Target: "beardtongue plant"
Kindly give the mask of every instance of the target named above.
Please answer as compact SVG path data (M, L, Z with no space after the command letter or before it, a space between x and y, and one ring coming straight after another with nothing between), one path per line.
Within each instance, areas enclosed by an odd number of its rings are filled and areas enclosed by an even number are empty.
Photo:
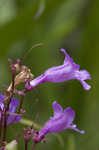
M22 118L23 113L24 115L25 110L23 110L23 104L26 93L32 90L38 86L39 84L47 82L54 82L52 83L64 82L70 80L79 80L85 90L90 90L91 86L87 84L85 80L90 80L91 78L89 73L85 70L80 70L80 66L73 61L68 54L64 49L60 49L65 55L64 63L62 65L53 67L49 69L47 69L44 73L37 77L38 78L33 79L33 76L29 68L23 65L21 60L17 60L16 63L11 60L9 60L11 65L12 79L12 81L10 85L4 94L0 94L0 150L6 150L6 144L7 128L13 123L18 123ZM54 116L49 119L39 131L35 130L32 126L28 129L24 129L24 136L25 150L28 150L28 144L31 139L33 142L31 149L34 150L36 144L40 142L45 140L46 134L51 134L60 132L69 129L71 129L82 134L84 134L84 130L79 130L73 122L75 118L75 111L71 109L73 108L68 107L63 110L63 109L60 104L58 104L55 100L53 103ZM18 86L21 83L25 83L25 88L21 91L17 90L16 85ZM20 98L19 100L14 97L18 95L19 94Z

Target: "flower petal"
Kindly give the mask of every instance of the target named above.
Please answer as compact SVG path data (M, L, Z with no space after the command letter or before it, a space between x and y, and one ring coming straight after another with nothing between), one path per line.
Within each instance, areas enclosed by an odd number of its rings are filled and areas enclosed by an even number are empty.
M9 108L9 112L12 113L16 112L17 106L18 108L19 103L18 99L14 98L11 100L11 102ZM12 123L16 120L17 116L14 114L9 114L8 117L7 121L7 125L11 124Z
M45 82L45 76L43 74L33 80L31 82L30 80L30 85L33 87L35 87L40 84L44 82Z
M8 117L7 121L7 125L10 125L12 123L17 123L23 118L20 116L16 116L15 114L11 115L11 113Z
M80 69L80 65L76 64L75 63L73 60L68 54L65 49L62 48L61 51L62 52L65 54L64 64L70 63L74 66L72 67L75 67L75 69Z
M11 102L9 108L9 112L15 112L19 104L19 103L18 99L14 98L11 100Z
M82 85L85 90L90 90L91 88L90 84L89 86L85 81L80 81Z
M91 80L91 77L88 71L84 70L80 70L79 72L79 70L75 72L75 75L78 80Z
M55 116L56 116L61 113L63 112L63 110L60 104L56 104L58 103L55 101L53 103L54 115Z
M69 107L67 107L64 111L66 118L67 122L66 126L69 126L67 125L71 124L75 117L75 111L73 110Z
M80 81L82 85L85 90L89 90L91 87L91 86L87 84L84 80L91 80L91 77L88 71L84 70L79 71L79 70L75 72L75 78Z
M76 128L76 125L71 125L70 129L73 129L75 131L81 133L79 134L84 134L86 132L83 130L78 130L80 129Z
M14 120L16 116L13 114L14 115L9 114L7 121L7 125L11 125L9 124L13 123Z
M4 106L4 105L1 101L0 103L0 108L3 112Z
M4 98L4 95L2 94L0 94L0 102L3 102Z
M17 116L14 120L13 122L15 123L19 122L22 118L21 116Z

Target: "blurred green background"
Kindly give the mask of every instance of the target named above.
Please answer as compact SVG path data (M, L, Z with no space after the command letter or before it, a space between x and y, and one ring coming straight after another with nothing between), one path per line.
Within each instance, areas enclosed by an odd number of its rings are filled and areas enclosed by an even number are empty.
M52 135L48 135L47 139L45 144L39 144L35 149L42 150L56 150L99 150L99 91L98 93L99 81L98 77L99 75L99 60L98 62L99 56L99 0L0 0L0 90L2 94L10 83L11 79L11 74L8 61L8 58L11 58L15 60L18 58L22 58L27 51L34 45L38 43L43 43L43 45L39 47L33 49L24 60L24 64L28 66L31 70L35 77L41 74L48 68L53 66L62 64L64 59L64 55L58 50L61 48L66 48L69 53L78 65L79 63L82 69L87 69L91 74L92 80L88 82L92 85L92 89L88 92L83 89L78 81L67 81L69 82L55 84L51 83L46 83L40 86L33 91L27 94L25 98L24 108L27 110L27 114L23 117L32 120L41 125L52 115L52 102L55 100L63 106L64 109L67 106L71 106L76 112L76 118L74 122L77 124L79 129L84 129L87 134L81 135L73 131L65 131L60 133L56 136ZM18 150L24 149L23 140L23 129L24 125L20 124L10 126L8 133L8 142L17 137L19 141Z

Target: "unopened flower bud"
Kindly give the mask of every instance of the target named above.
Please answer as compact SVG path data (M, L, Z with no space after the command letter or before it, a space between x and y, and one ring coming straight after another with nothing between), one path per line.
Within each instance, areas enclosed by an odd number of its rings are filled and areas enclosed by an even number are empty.
M34 143L38 143L44 140L45 136L44 135L40 136L39 137L39 132L35 132L32 138L32 140Z
M24 141L27 142L30 140L32 135L34 131L33 129L27 129L29 130L25 129L24 130Z

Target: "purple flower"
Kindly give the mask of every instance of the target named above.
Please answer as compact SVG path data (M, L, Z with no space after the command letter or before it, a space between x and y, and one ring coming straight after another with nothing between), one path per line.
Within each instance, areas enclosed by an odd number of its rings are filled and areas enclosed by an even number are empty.
M16 110L19 105L19 103L18 99L14 98L13 97L9 106L9 112L7 120L7 125L11 125L9 124L14 123L20 122L18 121L22 119L20 116L17 116L13 113L16 113ZM1 118L1 110L3 112L5 108L4 107L4 95L0 94L0 110L1 108L0 115L0 120Z
M33 137L34 142L39 142L44 138L46 134L51 133L55 133L68 129L72 129L82 134L84 134L84 130L81 130L77 129L75 124L72 124L73 121L75 117L75 111L73 110L69 107L68 107L63 111L62 107L58 104L57 103L55 100L53 103L54 115L53 117L49 117L51 118L46 122L44 126L38 133L34 135L34 139Z
M89 71L84 70L80 70L79 71L80 67L79 65L74 63L74 62L67 53L64 49L61 49L61 50L65 55L64 64L62 65L53 67L45 71L43 74L31 81L30 80L30 85L31 86L27 85L26 86L27 89L31 88L29 89L33 88L32 89L38 85L45 82L55 82L55 83L59 82L63 82L68 80L72 80L74 79L79 80L85 90L88 90L92 87L86 83L85 80L90 80L91 78L89 73L87 72Z

